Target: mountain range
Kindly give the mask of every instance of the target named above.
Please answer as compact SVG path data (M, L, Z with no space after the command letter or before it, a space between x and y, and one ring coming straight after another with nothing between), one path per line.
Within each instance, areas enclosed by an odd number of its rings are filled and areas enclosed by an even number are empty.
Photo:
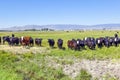
M53 25L31 25L19 26L15 26L7 28L1 28L0 30L16 31L20 31L32 29L39 30L46 28L56 30L104 30L102 29L107 30L118 30L119 29L120 31L120 24L105 24L91 25L80 25L66 24L57 24Z

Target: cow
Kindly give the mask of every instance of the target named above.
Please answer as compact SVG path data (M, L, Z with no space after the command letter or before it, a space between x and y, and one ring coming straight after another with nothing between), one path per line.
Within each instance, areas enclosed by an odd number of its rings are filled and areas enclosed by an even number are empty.
M4 36L2 37L3 41L3 44L5 44L5 42L8 42L9 46L10 44L10 40L9 36Z
M104 41L104 37L98 37L100 38L96 38L96 43L98 47L98 48L102 48L103 46Z
M48 39L49 46L52 48L53 48L55 43L54 39Z
M109 37L108 39L110 47L111 46L113 46L114 41L114 37Z
M68 50L69 48L72 49L73 44L72 40L68 40L67 42Z
M91 37L88 37L86 40L86 45L87 45L89 49L94 50L96 46L96 43L95 38Z
M105 37L104 39L104 43L105 47L109 48L110 47L109 38L110 37Z
M118 44L120 44L120 38L118 38Z
M42 38L37 38L35 39L35 43L37 46L41 46L42 40Z
M63 43L63 40L62 39L58 39L57 44L58 48L60 49L64 48L62 47Z
M69 39L67 43L68 47L68 49L71 48L69 49L76 50L80 50L80 48L79 41L78 41L74 39L70 40Z
M11 46L15 45L19 45L19 38L17 37L10 37L10 44Z
M77 39L77 43L78 49L82 48L80 49L85 49L85 41L80 39Z
M9 42L7 43L12 46L15 45L19 45L19 38L17 37L15 37L3 36L3 45L5 42Z
M2 42L1 36L0 35L0 45Z
M31 46L35 45L34 44L34 40L31 36L29 42L30 47Z
M20 41L21 45L26 46L30 46L30 41L31 37L29 36L22 36L20 39Z
M114 37L114 41L113 42L115 46L116 47L117 47L119 42L119 38L118 37Z

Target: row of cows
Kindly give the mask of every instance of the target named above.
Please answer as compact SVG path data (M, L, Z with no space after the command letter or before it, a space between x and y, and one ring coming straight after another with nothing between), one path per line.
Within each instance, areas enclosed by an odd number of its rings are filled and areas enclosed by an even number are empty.
M82 40L80 39L74 40L76 39L68 40L67 46L68 44L68 48L76 50L80 50L81 48L85 49L85 45L86 46L90 49L94 50L96 47L97 45L98 48L102 48L104 46L108 48L111 46L116 46L117 47L120 43L120 37L119 39L117 34L115 34L114 37L107 37L109 36L104 37L100 37L95 39L96 38L91 37L87 37Z
M94 37L86 37L83 39L76 39L78 40L74 39L70 40L67 41L67 45L69 49L76 50L85 49L85 45L86 46L90 49L92 49L92 50L96 48L97 45L98 48L102 48L104 46L109 48L111 46L115 46L117 47L120 43L120 39L116 33L114 36L115 37L100 37L95 39ZM12 34L12 37L7 36L3 36L2 39L0 36L0 44L2 40L4 45L5 42L9 42L7 43L12 46L15 45L20 45L18 44L25 46L33 46L34 44L34 43L39 46L41 46L42 42L42 38L37 38L33 39L32 37L28 36L23 36L19 38L14 36L14 34ZM59 49L63 49L63 41L62 39L58 39L57 44L57 45ZM48 39L48 43L50 47L54 47L55 42L54 39Z

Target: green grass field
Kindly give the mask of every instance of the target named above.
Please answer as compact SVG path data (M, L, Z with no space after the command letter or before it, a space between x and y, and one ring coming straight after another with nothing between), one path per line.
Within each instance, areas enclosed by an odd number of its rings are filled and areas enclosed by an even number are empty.
M41 38L43 39L42 44L42 46L46 48L46 50L48 50L50 51L45 53L39 54L41 53L35 54L31 53L33 52L22 54L16 54L9 52L8 52L1 50L0 53L0 79L3 80L71 80L71 78L63 73L62 68L58 68L56 69L50 66L48 66L49 60L50 62L49 57L53 59L55 62L63 65L68 64L73 64L73 62L72 58L83 59L88 59L92 60L97 59L103 60L108 59L120 59L120 46L116 47L113 46L109 48L103 47L102 49L96 48L96 50L91 50L86 47L86 50L77 51L71 50L67 48L67 42L68 40L73 38L77 39L78 38L82 39L85 37L96 37L94 38L101 37L110 36L114 36L115 33L120 32L120 31L86 31L82 32L78 31L68 31L70 32L62 31L45 32L35 31L27 31L25 32L0 32L0 36L10 36L13 34L18 37L25 36L30 36L34 38ZM52 49L49 46L47 40L49 38L53 38L57 43L57 39L59 38L63 39L64 43L63 46L67 49L63 50L59 50L58 48ZM85 71L83 70L81 70L80 75L75 78L75 80L89 80L91 79L91 75ZM56 43L55 45L55 47L57 47ZM84 77L86 75L89 77ZM37 47L36 44L35 47ZM119 36L119 33L118 34ZM7 46L7 43L6 44Z

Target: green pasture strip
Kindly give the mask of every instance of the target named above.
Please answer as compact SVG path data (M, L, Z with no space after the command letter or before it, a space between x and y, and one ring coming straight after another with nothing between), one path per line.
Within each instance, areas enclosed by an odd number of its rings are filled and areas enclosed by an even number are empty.
M101 37L110 36L114 36L115 33L120 32L120 31L86 31L82 32L78 31L68 31L70 32L64 31L47 31L49 32L41 31L22 31L20 32L0 32L0 36L2 37L3 36L8 36L6 35L11 36L12 34L16 34L14 35L18 37L25 36L30 36L34 38L34 39L37 38L42 38L43 39L42 44L43 46L47 47L48 46L48 42L46 41L50 38L52 38L56 41L54 42L57 42L57 39L60 38L64 40L64 42L63 46L67 47L67 41L70 39L74 39L72 38L77 39L79 38L82 39L85 37L96 37L94 38ZM56 47L56 44L55 45Z
M38 55L30 53L20 54L15 54L2 51L0 51L0 79L3 80L67 80L65 79L70 80L70 78L64 74L61 68L55 69L51 67L47 66L46 59L45 61L45 56L43 55Z

